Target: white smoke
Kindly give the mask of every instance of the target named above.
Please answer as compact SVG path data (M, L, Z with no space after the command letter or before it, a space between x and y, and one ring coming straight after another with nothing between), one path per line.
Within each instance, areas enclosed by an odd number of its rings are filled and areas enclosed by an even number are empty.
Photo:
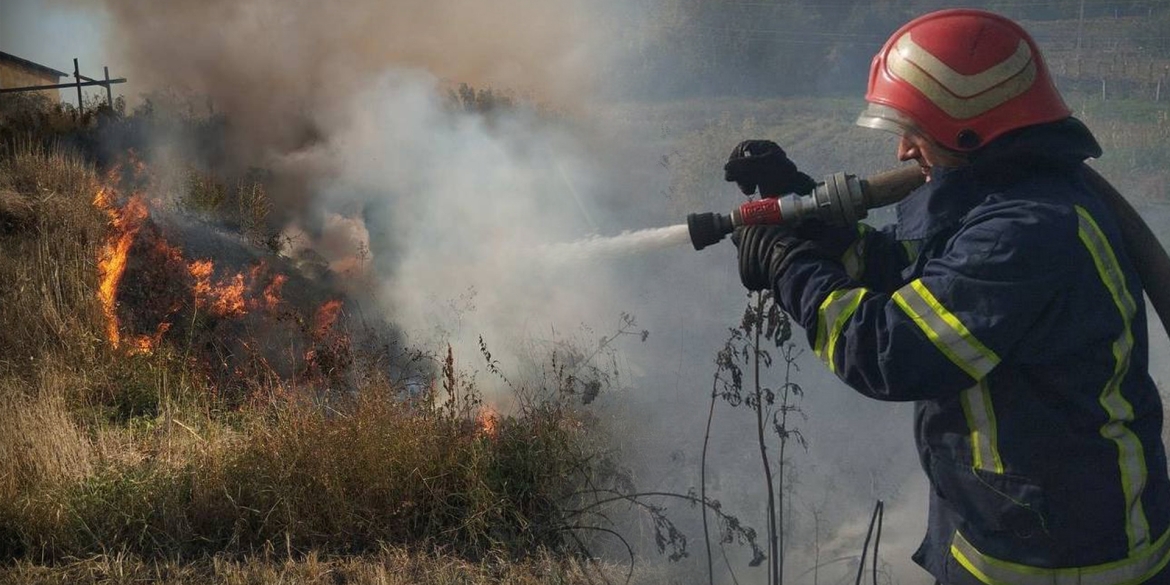
M588 198L593 189L588 179L593 163L578 141L558 124L546 123L537 113L518 110L489 117L450 109L435 77L420 71L402 70L388 72L368 89L355 95L345 120L337 126L327 144L313 155L326 158L334 173L317 180L315 204L330 214L350 214L369 235L369 251L381 312L403 327L413 342L423 345L450 342L464 355L475 358L480 335L503 357L514 358L525 335L617 314L612 307L613 278L595 262L554 268L544 262L538 248L587 234L588 224L565 182L569 181Z

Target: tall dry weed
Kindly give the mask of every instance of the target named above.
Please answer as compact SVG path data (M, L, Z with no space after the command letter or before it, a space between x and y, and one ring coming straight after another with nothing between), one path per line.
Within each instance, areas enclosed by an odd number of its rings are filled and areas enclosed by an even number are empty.
M65 400L66 386L75 381L55 370L49 369L43 372L37 385L30 390L25 381L12 378L0 380L0 450L0 502L12 502L32 489L39 489L44 485L79 479L89 474L92 470L90 442L71 417Z
M29 525L26 504L28 500L82 480L93 471L91 444L83 429L77 425L70 413L66 397L69 392L68 386L77 382L73 377L55 367L44 367L34 381L11 376L0 378L0 559L26 553L26 530Z
M92 203L97 179L93 170L79 158L60 151L26 143L17 147L12 156L0 161L0 190L6 193L7 207L26 209L27 220L0 230L0 308L0 375L10 375L34 371L28 364L49 355L60 356L75 363L93 356L101 334L101 312L95 292L97 277L94 261L103 238L105 219Z

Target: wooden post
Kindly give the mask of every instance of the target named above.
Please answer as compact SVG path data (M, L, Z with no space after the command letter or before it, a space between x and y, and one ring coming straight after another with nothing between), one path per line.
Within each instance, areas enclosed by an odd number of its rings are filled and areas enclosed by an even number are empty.
M79 70L78 59L74 57L73 61L75 70L74 73L77 85L76 90L77 90L78 112L80 113L83 107L83 100L81 84L81 76Z
M108 107L112 110L113 109L112 100L112 93L111 86L109 83L110 79L109 77L108 66L103 66L104 72L105 86L107 93L107 103Z

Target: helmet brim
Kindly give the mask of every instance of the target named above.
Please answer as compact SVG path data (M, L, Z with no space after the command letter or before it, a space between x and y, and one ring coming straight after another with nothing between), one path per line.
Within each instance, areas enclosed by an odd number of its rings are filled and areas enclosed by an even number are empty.
M862 127L886 131L900 136L909 131L916 130L917 126L912 119L894 108L880 104L869 103L866 109L860 113L855 124Z

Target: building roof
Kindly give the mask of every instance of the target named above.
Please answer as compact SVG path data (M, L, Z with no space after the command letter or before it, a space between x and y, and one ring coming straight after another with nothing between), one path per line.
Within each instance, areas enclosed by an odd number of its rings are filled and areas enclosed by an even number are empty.
M4 52L0 52L0 63L6 62L13 63L23 67L37 72L42 74L55 76L59 78L68 76L70 74L59 71L43 65L38 64Z

